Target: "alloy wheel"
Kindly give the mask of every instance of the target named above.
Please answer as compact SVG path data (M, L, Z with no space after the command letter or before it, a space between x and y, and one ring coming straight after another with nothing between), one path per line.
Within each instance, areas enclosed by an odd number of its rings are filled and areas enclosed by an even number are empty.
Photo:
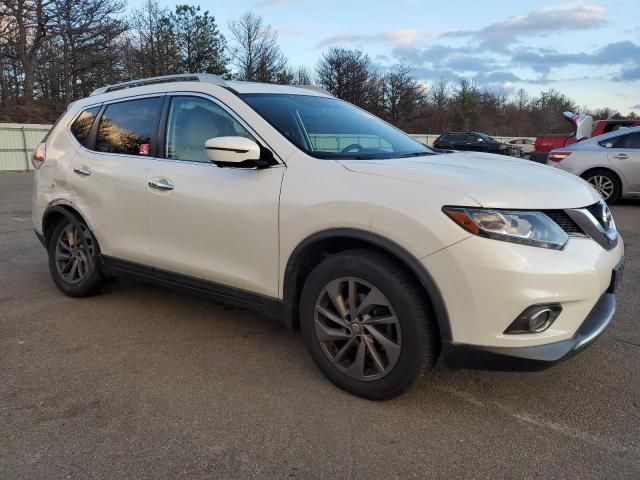
M76 225L69 223L61 232L56 242L55 255L55 263L58 274L67 282L74 284L78 283L85 279L91 272L94 250L94 244L92 236L86 227L82 225L80 230ZM83 241L80 235L84 237Z
M322 289L315 303L314 323L316 336L324 353L335 367L352 378L367 381L380 379L392 371L399 359L402 345L401 330L397 316L390 302L379 289L362 279L350 276L336 279L330 282Z
M604 200L608 200L612 194L614 190L614 184L612 180L606 176L602 175L595 175L588 178L587 181L594 186L595 189L600 193Z

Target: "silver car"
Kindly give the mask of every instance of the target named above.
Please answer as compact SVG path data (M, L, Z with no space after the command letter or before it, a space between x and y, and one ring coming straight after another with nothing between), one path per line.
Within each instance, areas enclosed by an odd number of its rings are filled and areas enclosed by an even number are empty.
M547 164L565 170L581 177L593 185L608 203L613 203L622 197L640 198L640 127L633 127L612 132L573 144L569 146L554 150L549 155Z

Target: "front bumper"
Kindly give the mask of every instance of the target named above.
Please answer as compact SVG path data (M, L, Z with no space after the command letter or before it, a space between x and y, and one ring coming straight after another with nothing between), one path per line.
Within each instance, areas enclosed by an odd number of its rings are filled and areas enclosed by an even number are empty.
M527 370L532 371L544 369L559 361L569 358L583 350L601 335L613 318L616 308L615 293L606 292L600 298L582 324L571 339L540 345L525 347L483 347L452 342L445 343L443 350L444 364L451 368L465 368L509 371L514 370Z
M614 271L623 257L624 246L621 238L612 250L606 250L589 238L571 238L563 250L552 250L472 236L445 249L423 258L422 262L440 291L448 316L451 335L442 341L484 348L522 348L546 345L574 338L576 334L602 295L609 289ZM562 306L562 312L550 327L543 332L526 334L509 334L504 332L528 306L558 304Z

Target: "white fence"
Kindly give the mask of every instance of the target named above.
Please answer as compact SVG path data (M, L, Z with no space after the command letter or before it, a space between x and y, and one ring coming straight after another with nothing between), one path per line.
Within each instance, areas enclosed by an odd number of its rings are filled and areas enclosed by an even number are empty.
M31 154L46 134L51 126L38 124L20 124L0 123L0 171L9 171L32 170ZM337 138L335 136L317 135L311 140L324 149L334 148L338 150L352 143L360 143L366 146L374 146L371 139L365 139L361 137ZM429 147L438 136L437 134L411 134L415 139ZM492 137L502 142L513 137ZM380 141L376 139L376 147L384 149L385 145L379 145Z
M51 125L31 124L22 124L0 123L0 171L32 170L31 155L33 151L45 136Z

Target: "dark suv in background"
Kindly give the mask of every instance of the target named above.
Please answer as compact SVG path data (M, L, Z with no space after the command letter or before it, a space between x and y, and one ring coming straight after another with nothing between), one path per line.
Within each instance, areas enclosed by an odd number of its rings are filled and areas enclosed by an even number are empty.
M509 155L517 155L517 153L512 151L511 147L503 143L497 141L486 134L475 132L448 132L441 135L434 141L433 146L439 149L465 151L473 151Z

